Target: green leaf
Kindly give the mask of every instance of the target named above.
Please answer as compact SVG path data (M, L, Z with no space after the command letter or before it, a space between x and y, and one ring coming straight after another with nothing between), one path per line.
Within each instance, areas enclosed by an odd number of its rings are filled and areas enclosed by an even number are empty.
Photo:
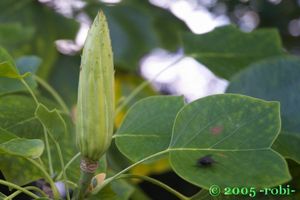
M177 174L186 180L194 184L206 189L215 184L223 188L227 186L242 186L265 187L274 186L283 183L291 179L288 169L286 161L277 153L271 149L271 145L277 136L280 130L280 115L278 102L267 102L262 100L240 95L229 94L206 97L193 102L184 107L178 114L175 121L171 143L169 148L170 152L170 162L172 167ZM202 166L197 162L206 156L209 156L215 161L208 166Z
M0 63L7 62L8 62L9 65L14 66L15 66L15 64L13 59L4 48L0 47Z
M235 75L232 79L228 87L226 92L231 93L238 93L247 95L268 100L273 100L280 101L281 107L282 129L284 133L280 134L279 141L275 143L276 147L276 150L288 157L294 159L299 162L300 138L299 140L300 132L300 94L297 92L300 87L300 82L299 78L300 74L300 59L295 57L279 57L277 58L267 59L249 66L248 68ZM286 136L285 132L295 133L294 136ZM281 145L277 144L281 143Z
M14 63L12 59L4 49L0 49L0 54L1 52L8 55L2 57L7 59L9 60L0 63L0 95L16 92L23 91L27 91L26 87L23 85L19 79L24 78L28 85L33 89L37 87L37 84L31 74L36 73L37 70L39 65L40 65L41 61L38 57L34 56L22 57L17 60L16 65Z
M62 153L65 164L78 152L75 145L75 135L72 135L72 132L67 129L72 127L67 127L65 120L62 116L56 109L50 110L46 107L40 103L35 111L35 115L39 120L46 128L49 134L51 134L54 139L59 143ZM52 156L54 168L58 173L61 169L61 164L59 159L57 150L54 143L49 137L50 145L50 149ZM73 181L77 180L79 176L79 158L67 169L68 178Z
M281 132L276 140L272 146L273 149L277 151L286 158L288 158L292 159L298 163L300 164L300 134L298 133Z
M12 58L8 53L6 50L1 47L0 48L0 77L13 78L19 79L26 76L26 74L25 74L21 76Z
M31 139L44 139L43 129L40 123L34 115L36 105L32 98L24 95L6 95L0 97L0 127L3 129L0 129L0 133L1 135L4 128L4 131L13 133L19 137L25 137ZM27 184L33 181L43 177L43 176L37 168L32 166L32 164L24 158L6 155L0 155L0 168L5 177L7 181L13 182L19 185ZM67 149L69 149L68 144L73 145L72 140L73 136L70 132L66 137L64 135L58 136L60 138L59 143ZM74 181L75 180L74 176L78 177L79 173L77 168L79 164L75 162L71 166L70 170L66 171L74 174L69 175L69 178ZM56 155L56 151L53 150L53 160L55 169L60 170L60 166ZM56 105L51 102L42 98L38 99L50 108L52 108ZM42 156L42 159L46 166L48 165L45 152ZM78 152L74 150L74 154L70 155L64 155L67 161L74 155ZM68 122L68 130L70 130L69 126L71 125L69 118L64 115L64 119ZM74 171L71 169L75 169Z
M0 152L12 155L20 156L34 159L40 157L43 152L44 148L44 144L42 140L36 139L29 139L17 138L8 141L4 143L0 144Z
M239 29L233 26L226 26L224 27L217 28L213 31L205 34L197 35L190 33L184 33L182 37L184 49L186 54L195 58L200 62L205 65L218 76L228 79L233 75L249 65L249 64L267 57L282 55L283 51L278 31L271 29L264 29L256 30L250 33L241 32Z
M31 139L19 138L15 135L9 132L4 129L0 128L0 153L4 153L6 154L18 156L35 159L36 158L40 157L43 152L44 148L44 142L38 139Z
M154 96L143 99L132 106L125 117L125 118L117 132L116 136L116 143L119 150L132 161L137 161L143 158L166 149L169 145L171 137L173 124L176 116L180 108L182 108L184 104L183 97L171 96Z
M42 177L38 169L29 162L26 158L36 158L38 157L43 153L44 145L42 141L37 139L31 139L19 138L15 135L4 129L0 128L0 169L4 176L6 180L14 183L19 185L23 185ZM22 176L20 176L20 171L22 172Z
M13 78L19 79L22 78L22 77L17 70L15 66L12 65L8 62L3 62L1 63L0 64L0 77Z

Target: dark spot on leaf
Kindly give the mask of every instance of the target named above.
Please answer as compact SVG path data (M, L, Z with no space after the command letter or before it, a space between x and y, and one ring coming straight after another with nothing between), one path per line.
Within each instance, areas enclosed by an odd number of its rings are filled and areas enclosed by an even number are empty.
M197 166L200 167L210 167L213 163L217 162L212 158L212 155L207 155L197 160Z

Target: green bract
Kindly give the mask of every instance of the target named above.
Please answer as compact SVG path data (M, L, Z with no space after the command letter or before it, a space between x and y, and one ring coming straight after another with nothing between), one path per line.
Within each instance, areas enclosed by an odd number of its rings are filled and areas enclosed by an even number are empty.
M76 128L77 136L77 144L83 157L89 160L96 161L101 157L110 145L113 131L114 99L114 74L112 52L107 22L103 13L99 12L93 23L86 39L81 62L78 93L77 116Z

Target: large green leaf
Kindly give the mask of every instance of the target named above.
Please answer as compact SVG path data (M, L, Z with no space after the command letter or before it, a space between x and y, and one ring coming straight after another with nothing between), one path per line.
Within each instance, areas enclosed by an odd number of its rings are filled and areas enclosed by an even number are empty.
M0 125L1 129L0 134L4 131L13 133L19 137L24 137L32 139L40 139L44 140L43 128L38 120L34 114L36 107L36 105L32 98L24 95L6 95L0 97ZM5 176L6 180L13 182L20 185L23 185L43 177L39 170L34 167L23 167L26 166L31 166L31 163L25 159L21 158L16 158L12 156L6 155L4 156L0 156L1 170ZM65 135L59 136L61 146L68 148L67 144L71 144L71 142L73 137L68 134L70 138L62 137ZM56 151L53 150L53 156L54 168L59 172L61 170ZM38 98L48 107L52 109L55 105L53 103L43 99L44 98ZM46 155L45 152L42 156L42 159L45 164L47 163ZM66 120L70 127L70 120L67 121L68 117L64 116ZM73 180L75 179L71 174L69 177ZM79 176L75 172L74 176ZM64 155L67 160L69 157ZM20 172L23 174L20 177Z
M212 185L216 184L223 188L227 186L244 186L263 187L274 186L286 182L291 178L285 161L282 156L271 149L271 145L278 134L280 130L280 123L279 102L269 102L241 95L226 94L222 95L209 96L191 103L184 107L178 114L176 118L173 130L173 134L170 146L170 159L171 165L175 172L186 180L203 188L208 188ZM209 155L214 162L207 166L203 166L196 162Z
M288 157L293 159L299 162L300 160L300 140L298 136L300 136L300 94L297 92L300 87L300 82L299 78L300 74L300 59L295 57L279 57L277 58L267 59L263 61L253 64L233 77L228 87L226 92L233 93L239 93L263 99L280 101L281 107L282 128L283 132L278 139L279 141L275 143L277 151ZM284 132L288 132L295 133L294 136L290 135L285 135Z
M150 97L135 104L129 111L116 136L116 143L121 152L133 161L137 161L151 155L169 152L171 165L175 172L188 181L204 188L209 188L212 184L217 184L223 187L235 185L261 187L273 186L286 182L291 178L285 161L281 155L271 149L271 146L278 135L280 130L280 111L278 102L267 102L262 100L240 95L227 94L225 95L217 95L204 98L187 105L179 111L183 104L179 97ZM198 160L208 156L214 161L208 166L199 166ZM172 137L169 132L174 122ZM177 110L173 107L177 100ZM169 103L172 98L174 103Z
M152 96L144 99L133 105L129 111L120 127L115 136L117 145L120 151L125 155L132 161L137 161L143 158L166 149L169 145L171 137L172 131L173 123L178 112L180 108L182 108L184 104L183 97L171 96Z
M254 31L250 33L241 32L239 29L233 26L226 26L224 27L217 28L213 31L205 34L197 35L190 33L184 33L182 37L184 49L186 54L195 58L205 65L217 75L227 79L251 63L260 60L264 58L283 54L283 50L278 32L272 29L262 29Z
M4 96L0 97L0 119L1 135L8 132L14 133L20 137L33 138L31 139L38 138L34 136L36 136L42 133L38 121L32 118L34 109L34 101L27 97L23 96L15 95L10 96ZM42 177L38 169L32 167L30 162L22 157L17 158L14 156L2 154L0 157L0 168L5 177L6 180L13 182L19 185L23 185ZM22 172L22 175L19 173ZM31 167L24 167L29 166Z

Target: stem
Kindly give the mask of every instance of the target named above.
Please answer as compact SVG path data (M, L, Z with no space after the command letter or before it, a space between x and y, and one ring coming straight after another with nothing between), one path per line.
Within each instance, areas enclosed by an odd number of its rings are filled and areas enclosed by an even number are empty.
M48 182L50 185L51 186L54 198L55 199L59 199L60 197L60 193L59 193L57 188L55 184L50 176L44 168L39 165L40 164L36 162L36 161L32 159L26 158L26 160L28 160L30 162L36 167L43 173L45 178Z
M39 103L39 102L33 91L27 83L22 77L21 79L19 79L26 88L33 98L37 106Z
M153 158L164 154L169 152L169 149L166 149L166 150L153 154L131 165L119 172L113 176L105 180L103 184L101 185L96 186L91 192L92 194L96 194L103 188L111 182L117 178L121 175L137 165L146 161Z
M180 56L179 58L174 61L162 70L156 75L153 78L149 80L145 81L139 85L136 89L132 91L128 97L118 106L115 112L115 117L123 110L125 106L127 106L130 101L141 91L152 82L164 72L172 66L176 64L181 61L184 57L185 56Z
M67 106L63 99L61 97L52 86L51 86L45 81L41 78L36 75L33 75L37 82L49 92L52 96L58 103L60 105L64 112L69 113L70 113L70 111Z
M90 184L92 177L93 179L94 173L92 173L81 170L81 173L78 186L79 187L73 199L80 200L84 200L88 187Z
M28 186L23 188L27 190L32 190L37 192L41 194L42 196L47 197L48 197L46 193L37 187L32 186ZM2 200L10 200L17 196L18 195L22 193L22 191L18 190L16 191L5 198Z
M67 180L68 181L62 181L65 183L70 185L71 187L76 188L79 186L75 183L71 181Z
M48 137L47 130L45 126L43 126L44 131L44 135L46 147L47 154L49 166L49 169L50 175L53 175L54 173L52 161L52 158L50 150L49 142Z
M141 179L145 181L147 181L162 188L171 193L177 197L182 200L188 200L189 198L180 193L167 185L166 184L155 179L147 176L138 175L128 174L124 174L115 179L131 178L136 179Z
M5 180L0 180L0 184L13 188L17 190L21 191L31 197L35 199L39 198L40 197L36 195L28 190L17 185L10 182L4 181Z
M78 153L76 155L72 157L70 161L65 165L64 170L65 172L69 166L78 158L80 158L78 157L82 154ZM58 175L56 179L57 180L58 180L62 177L63 173L63 169Z
M51 139L55 144L59 158L62 170L62 173L64 181L67 181L67 176L64 169L65 169L62 153L59 143L56 141L52 135L53 134L49 134L49 135ZM65 184L65 188L67 197L67 200L71 200L70 199L69 189L67 184Z

